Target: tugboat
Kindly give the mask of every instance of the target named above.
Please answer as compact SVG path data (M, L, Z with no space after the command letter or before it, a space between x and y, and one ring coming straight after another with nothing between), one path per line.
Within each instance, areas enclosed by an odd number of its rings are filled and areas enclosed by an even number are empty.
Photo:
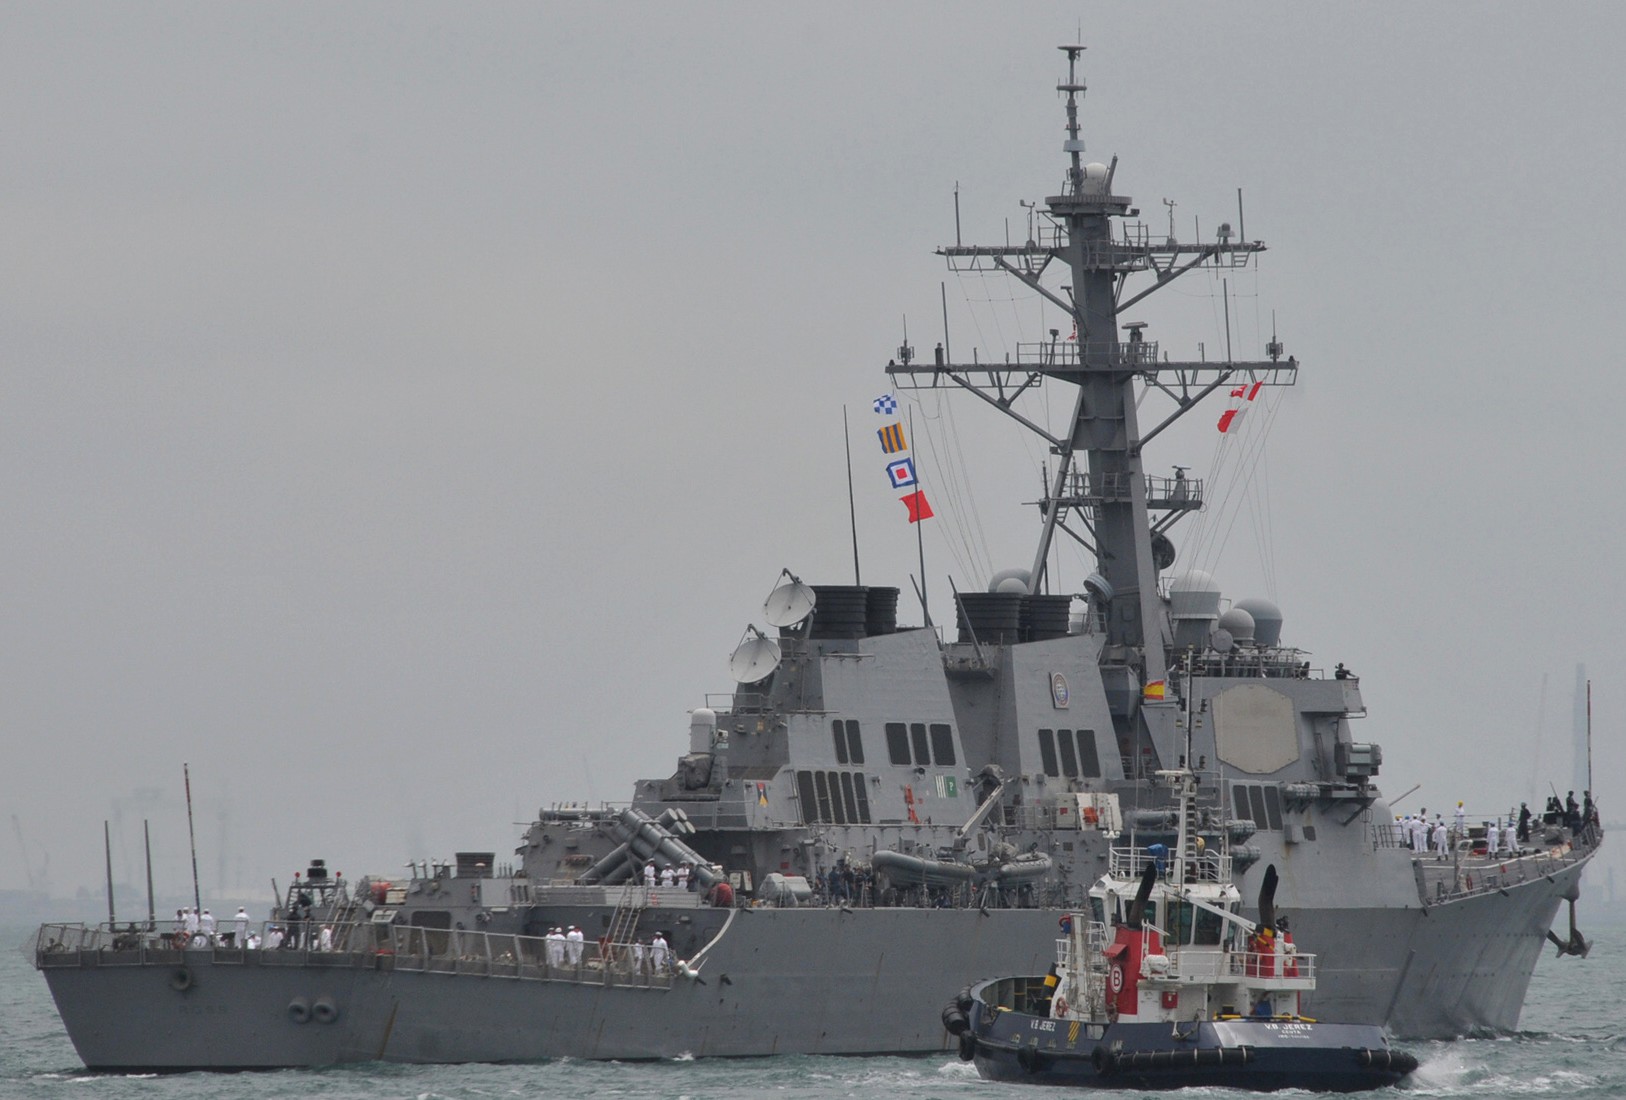
M1416 1057L1390 1048L1382 1027L1372 1023L1323 1023L1300 1014L1300 998L1315 988L1316 956L1297 952L1285 916L1277 917L1274 901L1278 878L1273 864L1266 869L1258 900L1258 922L1240 916L1241 894L1232 880L1230 853L1206 850L1197 834L1199 781L1196 772L1183 768L1158 772L1159 782L1178 791L1181 823L1175 852L1162 845L1112 847L1109 871L1090 888L1090 912L1062 917L1055 965L1043 976L1001 977L967 988L943 1010L944 1023L983 1077L994 1080L1141 1090L1215 1085L1264 1091L1288 1088L1348 1092L1394 1085L1418 1067Z

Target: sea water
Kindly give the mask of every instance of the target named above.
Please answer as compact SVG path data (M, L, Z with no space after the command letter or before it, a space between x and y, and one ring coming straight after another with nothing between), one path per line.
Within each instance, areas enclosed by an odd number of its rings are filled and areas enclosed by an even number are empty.
M29 927L0 927L0 1099L179 1100L243 1097L296 1100L469 1100L514 1097L615 1098L830 1100L842 1097L883 1097L887 1100L973 1100L1022 1094L1021 1087L985 1083L953 1054L906 1057L789 1056L747 1059L681 1059L651 1063L600 1063L566 1060L536 1065L411 1066L376 1064L341 1068L224 1074L106 1075L86 1073L70 1044L44 984L26 955L10 946L32 939ZM1626 1098L1626 923L1584 925L1595 943L1589 959L1559 958L1546 949L1531 984L1520 1031L1513 1035L1398 1044L1420 1057L1421 1067L1404 1086L1386 1092L1411 1096L1484 1100L1549 1096L1573 1100ZM1223 1089L1192 1089L1179 1092L1181 1100L1243 1095ZM1068 1089L1067 1096L1123 1095ZM946 977L944 1001L962 980Z

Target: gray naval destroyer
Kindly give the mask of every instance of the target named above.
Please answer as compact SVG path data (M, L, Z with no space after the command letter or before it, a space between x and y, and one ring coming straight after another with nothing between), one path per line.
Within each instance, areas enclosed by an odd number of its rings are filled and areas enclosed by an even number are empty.
M1204 776L1191 831L1230 852L1246 897L1271 863L1284 873L1277 906L1321 953L1306 1015L1380 1024L1399 1037L1436 1037L1515 1028L1533 967L1561 903L1572 904L1563 950L1583 950L1572 907L1600 832L1554 818L1511 853L1482 853L1463 835L1445 859L1404 848L1377 782L1381 749L1354 733L1366 711L1358 678L1325 672L1287 641L1280 612L1266 599L1228 601L1208 575L1175 568L1174 529L1206 505L1201 479L1147 474L1142 450L1184 414L1294 383L1299 364L1272 338L1259 359L1173 360L1148 336L1137 312L1147 297L1188 272L1245 267L1265 245L1220 225L1214 240L1186 242L1150 230L1114 184L1116 167L1084 162L1078 46L1065 46L1066 170L1027 242L984 247L957 243L938 250L952 270L1009 276L1071 318L1077 336L1022 345L1002 362L899 350L887 369L897 394L920 388L969 393L1041 437L1054 456L1032 565L956 596L957 631L899 624L897 588L783 583L763 606L768 632L751 632L732 660L737 688L690 713L688 749L670 776L637 782L630 805L542 809L509 861L483 851L411 864L407 875L345 878L316 861L279 899L270 920L202 935L158 923L42 926L34 955L81 1059L94 1070L312 1066L378 1060L416 1062L939 1051L950 1047L938 1009L971 980L1045 971L1060 916L1083 906L1116 847L1174 843L1181 822L1157 771L1187 765ZM1086 546L1098 569L1077 591L1062 591L1046 570L1058 535ZM1023 398L1044 389L1071 403L1071 420L1057 433L1024 414ZM646 883L650 865L687 874L687 886Z

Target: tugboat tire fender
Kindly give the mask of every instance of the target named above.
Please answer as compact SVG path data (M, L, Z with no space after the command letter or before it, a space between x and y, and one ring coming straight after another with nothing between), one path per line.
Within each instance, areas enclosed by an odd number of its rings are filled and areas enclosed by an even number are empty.
M1091 1063L1097 1074L1104 1075L1112 1073L1117 1069L1117 1056L1103 1047L1098 1046L1093 1049L1090 1058Z
M963 1013L969 1013L974 1002L969 985L961 990L954 1000L956 1005Z
M183 993L189 990L194 984L194 975L188 966L181 966L172 971L169 978L169 984L172 989Z
M1045 1067L1046 1061L1035 1046L1021 1046L1017 1052L1016 1059L1019 1066L1026 1072L1030 1074L1035 1074Z
M957 1003L951 1001L943 1010L941 1018L945 1028L950 1034L958 1036L966 1032L969 1027L969 1021L965 1012L961 1010Z
M296 1024L306 1024L311 1018L311 1004L305 997L295 997L289 1004L287 1008L287 1014L290 1021Z
M958 1051L960 1059L964 1061L970 1061L975 1057L977 1046L977 1038L975 1034L970 1032L960 1034L958 1042Z

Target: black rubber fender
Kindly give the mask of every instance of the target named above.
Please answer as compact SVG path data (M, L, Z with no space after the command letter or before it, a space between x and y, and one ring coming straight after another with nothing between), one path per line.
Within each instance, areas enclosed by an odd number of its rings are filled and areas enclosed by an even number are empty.
M1118 1058L1114 1053L1101 1046L1097 1046L1092 1050L1090 1058L1092 1066L1099 1075L1107 1075L1115 1072L1118 1067Z
M311 1006L311 1018L321 1024L331 1024L337 1021L339 1014L339 1009L331 996L321 996Z
M968 986L961 990L955 999L956 1006L964 1013L969 1013L974 1002L969 985Z
M183 965L173 970L169 977L169 984L172 989L183 993L191 989L196 981L194 975L189 967Z
M958 1051L960 1059L964 1061L972 1061L976 1054L978 1042L975 1034L968 1031L960 1034L958 1042Z
M1016 1060L1019 1066L1026 1072L1030 1074L1036 1074L1045 1068L1048 1060L1034 1046L1022 1046L1017 1051Z
M295 997L287 1007L287 1015L291 1022L302 1025L310 1021L312 1013L310 1002L305 997Z
M969 1021L966 1015L955 1002L950 1002L943 1010L941 1017L944 1027L950 1034L958 1036L966 1032L969 1027Z

